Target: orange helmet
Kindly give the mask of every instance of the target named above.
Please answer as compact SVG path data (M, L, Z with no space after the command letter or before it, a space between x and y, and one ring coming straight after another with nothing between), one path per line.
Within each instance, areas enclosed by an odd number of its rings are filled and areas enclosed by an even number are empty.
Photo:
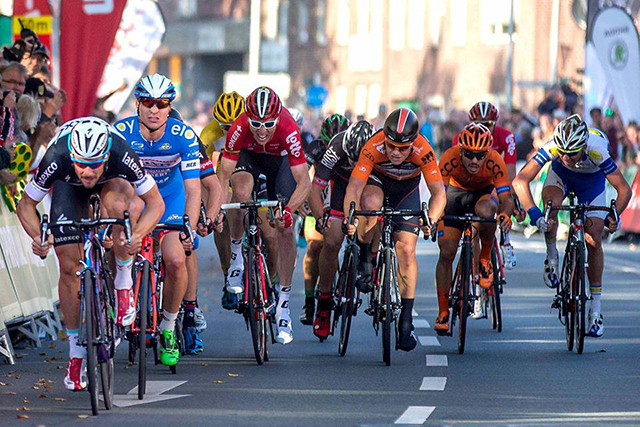
M490 130L485 126L479 123L472 122L466 125L460 133L459 136L459 144L462 148L473 151L485 151L491 148L493 144L493 138Z

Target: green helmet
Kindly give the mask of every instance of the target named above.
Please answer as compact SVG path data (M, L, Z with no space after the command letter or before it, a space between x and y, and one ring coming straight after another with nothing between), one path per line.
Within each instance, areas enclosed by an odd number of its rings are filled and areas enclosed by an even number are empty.
M327 144L336 134L345 130L349 127L350 123L349 119L342 115L338 114L331 114L326 118L322 124L320 132L320 138Z

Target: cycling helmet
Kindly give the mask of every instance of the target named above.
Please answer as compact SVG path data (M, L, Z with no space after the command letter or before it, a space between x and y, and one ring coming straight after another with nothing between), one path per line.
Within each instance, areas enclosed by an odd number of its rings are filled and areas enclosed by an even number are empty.
M112 144L112 140L108 123L96 117L87 117L78 120L70 132L70 136L68 142L68 147L72 161L82 163L97 163L105 161Z
M458 141L460 146L465 149L473 151L486 151L492 147L493 143L493 138L490 130L483 124L473 122L466 125L460 133Z
M246 99L245 104L245 109L250 119L259 120L272 120L277 119L280 115L282 105L279 97L274 90L265 86L257 87Z
M320 132L320 137L326 144L338 133L345 130L349 127L350 123L349 119L339 114L331 114L326 118L322 124Z
M288 110L292 117L296 123L299 129L301 129L304 123L304 119L302 114L299 110L292 108L288 108Z
M586 145L588 137L588 128L586 124L578 114L574 114L560 122L557 126L554 132L554 141L559 149L566 152L576 152L583 148Z
M238 118L245 108L245 102L241 95L234 91L228 93L223 92L217 100L213 108L213 116L219 123L226 124L231 124Z
M419 123L416 114L411 110L407 108L399 108L390 113L390 115L386 118L383 129L384 134L387 140L396 145L411 145L417 136L419 129Z
M361 120L350 125L345 134L343 140L342 147L348 158L353 161L357 161L361 150L365 143L370 139L374 132L373 126L365 120Z
M173 101L176 96L176 91L174 86L170 79L169 79L163 75L157 73L152 75L148 75L142 78L136 85L134 89L134 92L136 99L144 98L159 99L166 99Z
M470 121L477 122L482 122L491 121L496 122L499 118L499 113L496 107L492 104L488 102L477 102L470 110L468 116Z

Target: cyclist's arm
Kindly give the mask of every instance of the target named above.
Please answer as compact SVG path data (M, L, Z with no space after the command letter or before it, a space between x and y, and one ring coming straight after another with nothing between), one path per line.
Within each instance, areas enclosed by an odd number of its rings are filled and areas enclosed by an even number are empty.
M352 200L356 205L356 210L360 209L360 199L364 189L366 185L366 181L364 181L359 178L352 175L350 179L346 190L343 208L344 210L345 218L349 215L349 211Z
M152 232L154 228L164 213L165 207L161 194L159 192L157 185L154 185L150 190L139 196L145 204L145 208L140 217L133 228L133 233L139 236L145 236Z
M189 221L193 229L196 229L198 220L201 200L201 187L199 178L184 179L185 193L186 191L185 213L189 215Z
M210 175L201 180L202 185L207 192L207 199L205 203L206 204L207 216L212 219L215 220L220 210L220 207L222 203L222 194L221 189L220 182L217 175Z
M509 181L512 182L516 175L516 165L515 163L511 164L512 163L507 163L506 165L506 169L508 177L509 177Z
M218 170L218 177L220 182L221 192L224 202L227 199L224 199L224 195L226 195L228 200L230 196L229 187L230 189L229 180L230 182L230 177L235 168L237 163L237 159L232 159L227 157L223 154L221 159L220 166Z
M631 189L628 183L618 168L615 171L605 176L607 179L617 192L616 206L618 213L622 213L627 206L629 202L632 195Z
M308 197L311 190L311 183L308 170L306 163L302 163L291 167L291 171L296 183L296 188L287 205L294 213Z
M443 215L446 203L446 191L444 185L442 181L434 181L432 182L427 182L427 186L429 190L431 196L429 202L429 216L432 223L433 223L440 219Z
M33 199L25 193L24 194L17 207L17 216L27 234L33 239L39 238L40 234L40 220L36 208L39 202Z
M528 210L536 206L530 189L529 184L533 181L543 167L538 162L532 159L523 167L518 175L513 179L512 186L525 210Z
M324 205L322 198L322 193L326 185L322 185L314 178L313 185L312 183L309 199L309 203L311 208L312 214L316 219L321 217L323 215Z
M500 202L500 209L499 213L504 213L507 217L511 217L515 209L515 205L510 191L506 191L499 194L498 193L498 197Z

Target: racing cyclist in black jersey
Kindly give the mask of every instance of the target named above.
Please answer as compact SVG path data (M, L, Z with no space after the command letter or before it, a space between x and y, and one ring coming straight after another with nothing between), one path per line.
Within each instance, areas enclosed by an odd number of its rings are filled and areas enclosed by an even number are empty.
M28 183L17 210L18 217L28 235L33 239L32 250L36 256L46 256L52 243L58 259L60 273L59 282L59 299L69 339L69 360L64 380L65 388L75 391L86 388L86 348L77 343L80 302L78 298L80 279L76 274L82 267L79 261L81 250L81 233L67 227L54 230L43 248L40 239L40 221L36 206L52 189L52 198L50 216L53 222L64 220L78 220L89 217L89 195L100 194L103 216L122 218L124 210L130 210L133 229L130 243L126 242L121 226L113 226L113 240L116 259L115 285L117 297L116 325L129 326L135 318L135 310L131 288L133 284L131 272L133 257L141 248L142 238L153 230L164 211L164 204L155 181L144 169L140 160L120 133L103 120L93 117L87 117L73 120L62 125L50 143L33 180ZM132 211L130 203L135 193L142 199L146 206L143 213Z

